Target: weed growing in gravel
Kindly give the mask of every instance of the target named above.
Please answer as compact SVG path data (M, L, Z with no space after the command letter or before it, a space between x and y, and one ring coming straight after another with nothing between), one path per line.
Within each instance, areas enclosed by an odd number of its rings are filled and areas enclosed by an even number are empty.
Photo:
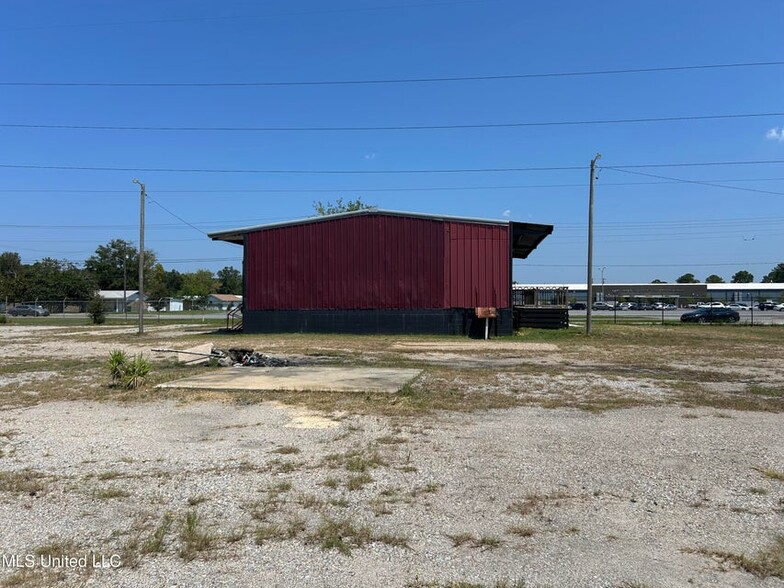
M758 472L767 478L780 481L784 481L784 472L775 469L763 467L753 467L752 469Z
M275 453L283 455L290 455L302 453L299 448L292 446L282 446L272 451L272 453Z
M784 579L784 535L778 535L771 546L759 552L755 556L750 556L717 550L701 549L685 550L690 553L697 553L711 558L723 565L728 564L762 578L774 577Z
M124 498L130 496L128 492L122 489L115 487L109 487L111 488L98 489L94 492L93 496L97 499L103 500L107 500L117 498Z
M190 560L194 559L198 553L211 548L214 542L214 536L208 531L200 529L200 519L198 515L195 511L189 511L186 515L181 530L180 535L183 545L181 546L180 555L183 559Z
M396 547L409 548L408 541L405 537L385 533L375 534L366 526L357 526L349 519L335 519L324 517L314 532L307 536L306 542L319 544L324 550L335 549L345 555L350 555L352 548L360 548L369 543L381 543Z
M350 555L352 548L360 548L372 540L372 534L368 526L357 526L349 519L341 519L323 518L315 532L308 536L308 542L317 543L325 550L334 549L345 555Z
M312 494L301 494L297 497L296 502L303 508L308 509L312 509L320 507L323 503L316 495Z
M427 582L417 579L413 582L406 583L406 588L526 588L527 585L523 579L514 580L502 579L490 584L477 583L463 580L441 582L435 581Z
M750 494L757 495L766 495L768 494L768 490L763 488L756 487L752 487L747 489L747 490Z
M19 471L12 471L0 472L0 492L8 492L22 494L27 494L33 496L46 492L47 488L44 475L29 469Z
M446 537L452 541L453 547L459 547L463 545L468 544L474 541L475 539L473 535L469 533L461 533L453 535L451 534L446 534Z
M524 525L513 525L507 528L507 533L521 537L526 538L533 536L537 531L532 527Z
M408 442L408 439L402 437L398 437L393 435L386 435L388 436L383 436L376 439L375 442L379 444L385 444L389 445L396 444L403 444Z
M159 553L163 551L163 547L164 541L171 528L173 517L167 513L164 516L160 524L155 529L152 534L142 545L140 550L142 554Z
M205 502L209 499L203 495L197 495L188 498L187 502L189 506L196 506Z
M324 480L321 485L331 489L335 489L339 486L340 482L336 478L330 477Z
M364 473L348 477L345 483L345 487L350 491L360 490L366 485L373 482L373 478L369 474Z
M103 481L111 480L119 478L123 476L123 474L117 471L112 470L104 472L97 475L97 479Z
M291 473L297 470L304 465L304 462L299 462L287 461L276 458L267 463L266 470L273 474L280 474Z

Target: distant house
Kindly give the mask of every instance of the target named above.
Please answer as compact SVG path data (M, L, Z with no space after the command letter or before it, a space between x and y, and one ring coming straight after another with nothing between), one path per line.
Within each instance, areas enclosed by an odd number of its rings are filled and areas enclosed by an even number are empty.
M126 311L131 311L138 306L139 295L138 290L99 290L98 294L104 301L104 308L106 312L112 312L121 313Z
M98 294L104 301L104 308L106 312L121 313L126 312L137 312L139 305L139 295L138 290L99 290ZM163 300L162 311L183 311L183 300L175 298L167 298ZM151 305L152 301L147 297L147 311L155 311Z
M243 297L239 295L229 294L211 294L208 298L206 308L214 310L227 310L235 308L243 303Z

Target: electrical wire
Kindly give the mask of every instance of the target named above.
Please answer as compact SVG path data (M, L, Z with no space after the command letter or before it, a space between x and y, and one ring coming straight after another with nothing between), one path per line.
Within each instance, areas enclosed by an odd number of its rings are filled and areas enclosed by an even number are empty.
M291 170L257 169L201 168L131 167L22 164L1 163L0 168L11 169L98 171L148 172L173 173L265 174L308 175L373 175L396 174L451 174L556 171L585 171L589 169L588 165L566 166L540 166L518 167L477 168L379 170ZM599 169L623 170L628 169L678 167L767 165L782 164L784 160L754 160L752 161L725 161L637 164L605 166Z
M672 181L679 183L691 184L732 190L772 195L777 195L784 196L784 192L773 191L739 186L732 186L715 183L696 180L690 180L635 171L608 166L603 168L613 171L617 171L622 173L631 174Z
M339 187L331 188L320 187L308 189L274 188L246 188L242 189L232 188L189 189L184 188L170 189L156 189L156 193L162 193L187 196L191 194L248 194L265 193L269 194L310 193L364 193L449 191L502 190L585 187L585 183L558 183L556 184L534 184L494 186L443 186L421 187L379 188L358 187L354 188ZM58 189L0 188L0 193L56 193L81 195L96 194L115 194L125 196L129 193L129 189ZM611 187L655 185L669 185L683 183L679 181L640 181L638 182L604 182L600 184L602 188ZM702 180L708 182L744 182L783 181L784 177L765 177L761 178L737 178L714 180Z
M413 125L367 126L303 127L258 127L220 126L214 127L192 126L147 126L113 125L14 123L0 123L0 128L57 130L126 131L180 132L348 132L395 131L452 130L527 128L535 127L627 124L738 119L784 116L784 112L772 112L770 113L750 113L715 115L696 115L610 119L576 120L501 123L450 124L444 125Z
M329 86L405 84L514 80L552 78L584 77L671 72L722 69L733 69L753 67L768 67L784 65L784 61L761 61L759 62L747 62L635 68L621 69L605 69L582 71L569 71L511 74L451 76L407 78L390 78L359 80L329 80L222 82L44 82L22 81L0 81L0 86L39 87L107 87L184 88L257 87Z

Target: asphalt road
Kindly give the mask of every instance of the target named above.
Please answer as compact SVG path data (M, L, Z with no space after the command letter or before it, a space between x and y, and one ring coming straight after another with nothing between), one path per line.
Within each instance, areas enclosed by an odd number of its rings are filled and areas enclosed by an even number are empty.
M630 311L619 311L615 313L612 311L593 311L592 316L604 319L617 317L619 321L639 320L648 321L661 321L663 313L665 321L672 321L679 320L681 315L687 312L691 312L694 309L679 309L671 311ZM784 312L774 311L762 311L757 310L753 311L739 311L741 323L769 324L784 325ZM584 319L587 311L582 311L570 310L569 313L571 319Z

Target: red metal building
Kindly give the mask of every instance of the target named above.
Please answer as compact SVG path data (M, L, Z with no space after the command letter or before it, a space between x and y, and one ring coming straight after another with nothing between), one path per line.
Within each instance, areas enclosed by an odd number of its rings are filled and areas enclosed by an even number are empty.
M513 258L525 258L554 228L549 225L441 216L370 209L353 212L212 233L210 238L244 245L243 270L244 280L243 327L246 332L422 332L459 334L471 331L475 307L495 307L500 312L494 330L502 334L512 330L511 294Z

